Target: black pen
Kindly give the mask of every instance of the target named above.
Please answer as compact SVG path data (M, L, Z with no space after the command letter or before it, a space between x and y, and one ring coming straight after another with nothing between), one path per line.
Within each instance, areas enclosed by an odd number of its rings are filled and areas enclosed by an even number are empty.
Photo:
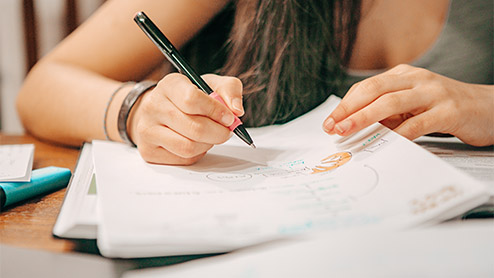
M195 84L202 91L226 105L220 96L214 92L208 85L185 60L179 52L153 22L146 16L144 12L139 12L135 15L134 20L143 31L160 50L179 72L188 77L194 85ZM256 148L250 136L245 128L239 118L235 116L235 122L228 128L232 131L243 141L253 148Z

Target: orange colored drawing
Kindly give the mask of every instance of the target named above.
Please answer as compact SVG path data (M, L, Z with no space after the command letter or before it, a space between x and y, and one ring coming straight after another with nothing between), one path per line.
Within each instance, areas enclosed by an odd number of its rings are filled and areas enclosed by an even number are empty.
M341 152L329 156L321 160L321 165L317 165L313 168L312 169L312 174L327 172L335 169L345 164L349 161L351 160L352 154L349 152Z

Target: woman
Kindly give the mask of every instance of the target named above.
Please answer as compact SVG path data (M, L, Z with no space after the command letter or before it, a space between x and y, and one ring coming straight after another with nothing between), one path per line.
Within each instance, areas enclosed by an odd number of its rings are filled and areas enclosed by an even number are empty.
M203 77L225 101L225 106L201 93L183 74L171 73L160 79L156 87L145 86L140 89L124 81L143 79L154 69L163 63L163 56L131 20L136 11L144 10L177 47L182 46L219 13L232 7L227 0L208 1L186 0L177 1L131 0L114 0L108 2L92 17L35 66L28 76L18 98L18 109L26 129L38 137L70 145L78 145L83 141L106 138L117 141L128 135L129 141L136 144L143 158L150 162L169 164L192 164L201 158L213 145L225 142L231 135L227 127L232 123L234 115L243 116L244 124L256 126L286 122L312 109L333 93L346 97L323 123L324 130L330 134L349 135L377 121L381 122L410 139L432 132L449 133L472 145L482 146L494 144L494 100L492 60L492 6L486 1L409 0L353 1L241 0L235 2L235 18L229 40L226 62L218 71L221 75L207 74ZM118 128L118 116L125 98L138 90L142 93L133 107L123 128ZM349 84L367 77L348 89ZM447 57L461 57L453 61Z

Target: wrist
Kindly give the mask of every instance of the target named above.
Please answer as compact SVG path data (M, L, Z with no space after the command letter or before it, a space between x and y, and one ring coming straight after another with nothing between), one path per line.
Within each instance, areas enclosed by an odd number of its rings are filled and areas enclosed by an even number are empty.
M127 122L127 133L130 140L131 141L135 143L137 138L136 137L136 132L137 128L138 120L140 113L138 113L140 105L143 99L148 92L152 90L153 89L149 89L139 97L132 108L129 113L129 116Z
M135 146L135 144L130 138L128 130L129 124L129 118L131 115L131 111L132 109L139 99L139 97L149 90L155 87L157 83L150 81L143 81L134 85L134 86L125 97L122 102L118 115L117 122L118 131L119 135L123 142Z
M104 129L106 139L110 141L115 141L122 142L122 139L120 138L117 126L118 118L119 111L123 101L132 88L135 82L127 82L121 84L113 93L109 98L105 109L105 113L103 121L103 131Z

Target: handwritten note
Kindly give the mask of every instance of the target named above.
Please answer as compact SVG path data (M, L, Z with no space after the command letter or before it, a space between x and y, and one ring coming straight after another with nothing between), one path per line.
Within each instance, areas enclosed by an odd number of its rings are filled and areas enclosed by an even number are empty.
M34 152L34 144L17 144L15 145L0 145L0 182L26 182L30 181L32 169Z

